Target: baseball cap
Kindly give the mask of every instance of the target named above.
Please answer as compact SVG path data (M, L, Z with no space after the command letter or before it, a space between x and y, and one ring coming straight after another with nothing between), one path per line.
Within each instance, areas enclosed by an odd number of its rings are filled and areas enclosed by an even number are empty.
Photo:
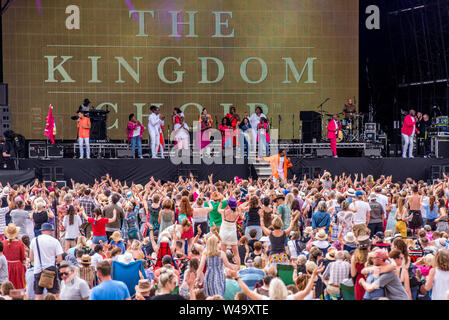
M357 192L356 190L355 196L358 197L363 196L363 192L359 190Z
M387 253L383 250L382 249L380 250L376 250L373 257L378 258L384 261L388 259L388 257Z

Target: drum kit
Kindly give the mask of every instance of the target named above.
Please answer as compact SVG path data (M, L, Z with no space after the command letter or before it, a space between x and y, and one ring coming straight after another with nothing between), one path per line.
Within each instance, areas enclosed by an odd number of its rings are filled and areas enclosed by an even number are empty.
M349 143L354 142L360 142L363 138L363 133L360 131L363 127L364 114L360 113L351 113L346 115L342 112L337 114L339 118L339 121L341 125L341 129L339 132L337 139L337 143L345 142ZM321 114L324 120L328 116L328 122L332 120L333 114L330 114L325 111Z

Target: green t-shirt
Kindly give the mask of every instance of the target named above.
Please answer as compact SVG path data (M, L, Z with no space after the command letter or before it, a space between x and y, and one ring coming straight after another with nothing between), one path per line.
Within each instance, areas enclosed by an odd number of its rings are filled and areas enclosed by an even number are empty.
M277 214L280 215L283 223L282 230L285 230L289 228L291 221L291 210L286 204L282 204L277 207Z
M221 226L222 222L222 217L220 213L218 211L218 207L220 202L211 201L210 204L208 202L205 202L204 206L207 207L211 206L210 205L214 208L213 209L209 214L209 219L210 227L213 227L213 223L215 223L216 226ZM227 200L224 200L222 205L221 208L222 209L226 208L227 204Z
M242 291L237 281L232 279L226 279L225 287L224 300L234 300L235 296L237 293Z

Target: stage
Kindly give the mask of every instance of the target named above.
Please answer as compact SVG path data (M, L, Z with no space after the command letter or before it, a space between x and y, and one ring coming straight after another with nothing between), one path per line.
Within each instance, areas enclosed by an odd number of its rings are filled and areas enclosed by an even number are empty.
M168 159L92 159L88 160L70 159L55 159L51 160L33 159L21 159L19 163L19 170L0 170L0 181L4 186L8 181L11 185L32 183L35 178L42 180L66 181L68 184L72 178L77 182L93 184L95 179L99 179L108 172L112 178L124 181L129 185L133 182L137 184L146 184L152 176L163 181L178 181L179 176L188 177L192 172L196 179L201 181L208 179L208 175L213 174L213 180L231 181L235 176L242 178L257 178L257 174L253 164L247 162L243 164L221 164L209 165L205 164L175 165ZM382 175L388 176L392 174L394 182L403 181L408 177L418 180L430 180L435 179L444 172L449 173L449 159L431 159L417 158L413 159L391 158L372 159L368 158L298 158L292 157L293 167L289 169L288 177L292 178L295 173L299 181L302 180L305 173L309 177L314 177L326 170L334 175L362 173L366 176L370 174L376 179Z

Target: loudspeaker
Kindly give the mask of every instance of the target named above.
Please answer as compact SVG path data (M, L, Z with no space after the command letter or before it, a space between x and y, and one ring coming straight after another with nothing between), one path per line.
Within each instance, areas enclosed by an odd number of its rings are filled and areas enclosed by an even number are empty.
M8 106L8 84L2 83L0 83L0 105L3 106Z
M44 167L41 169L42 179L42 180L47 181L53 181L53 172L52 167Z
M320 113L313 111L301 111L300 114L300 120L303 121L320 121L321 123L321 117Z
M316 151L317 153L317 157L333 157L333 155L332 150L328 149L317 149Z
M373 149L364 149L364 157L381 157L382 152L381 148L377 148Z
M436 140L436 149L435 154L437 158L449 158L449 139L441 139L441 138Z
M58 146L52 145L47 147L48 157L51 158L63 158L64 150L63 146Z
M29 149L29 158L44 158L46 155L46 146L45 144L37 143L31 143L30 141L28 151Z
M134 158L134 154L132 150L128 149L124 149L120 150L117 150L116 153L117 158Z
M375 133L377 128L376 127L376 123L365 123L365 132L373 132Z
M61 181L65 180L64 172L64 168L62 167L55 167L54 170L54 177L56 181Z
M302 139L303 143L312 143L314 138L318 144L321 140L322 130L321 123L321 119L316 119L318 120L310 121L303 121L302 124Z
M431 179L433 180L440 179L442 175L441 172L441 166L436 165L432 165L431 168Z

